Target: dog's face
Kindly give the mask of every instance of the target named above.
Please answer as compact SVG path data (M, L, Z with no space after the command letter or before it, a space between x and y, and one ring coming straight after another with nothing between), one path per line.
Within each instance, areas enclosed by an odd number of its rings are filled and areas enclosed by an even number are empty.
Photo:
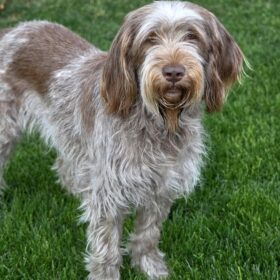
M169 130L175 132L178 126L178 118L183 108L192 106L204 100L208 111L213 112L219 110L223 105L225 94L225 89L235 82L242 69L243 56L238 46L213 14L198 6L189 3L160 1L141 8L128 14L108 53L108 59L103 71L101 87L101 93L105 100L109 112L125 116L129 113L131 107L137 98L141 98L147 110L163 117Z

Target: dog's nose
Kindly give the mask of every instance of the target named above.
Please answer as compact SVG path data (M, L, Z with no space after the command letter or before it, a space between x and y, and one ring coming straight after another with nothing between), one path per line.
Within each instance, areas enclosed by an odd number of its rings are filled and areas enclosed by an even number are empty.
M163 75L167 81L174 83L175 83L181 80L183 77L185 73L185 68L181 65L166 65L168 66L164 66L162 70Z

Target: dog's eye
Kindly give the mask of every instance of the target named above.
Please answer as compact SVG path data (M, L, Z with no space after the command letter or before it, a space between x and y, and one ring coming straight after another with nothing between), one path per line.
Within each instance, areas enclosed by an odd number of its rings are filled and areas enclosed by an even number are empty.
M154 33L149 34L148 38L147 36L147 41L151 44L156 44L158 42L158 38L157 34L153 32Z
M193 40L198 40L199 39L198 34L197 34L193 32L191 32L187 33L184 37L185 42L186 41Z
M153 44L155 44L157 42L157 38L155 37L149 37L148 40Z

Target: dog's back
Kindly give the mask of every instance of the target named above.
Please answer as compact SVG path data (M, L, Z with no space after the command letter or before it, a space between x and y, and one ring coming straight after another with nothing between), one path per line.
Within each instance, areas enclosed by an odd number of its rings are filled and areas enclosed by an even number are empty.
M5 68L5 76L9 79L14 79L8 83L13 84L15 93L19 94L23 92L26 87L31 88L42 95L47 92L50 79L52 74L57 70L62 68L75 58L92 48L89 43L61 25L50 23L46 21L34 21L32 22L24 23L13 29L3 30L0 34L2 37L0 44L0 62L1 68Z

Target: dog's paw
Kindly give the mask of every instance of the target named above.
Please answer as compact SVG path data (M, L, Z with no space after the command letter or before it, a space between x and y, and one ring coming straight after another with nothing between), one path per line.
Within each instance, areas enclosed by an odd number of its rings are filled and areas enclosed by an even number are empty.
M143 255L138 258L133 260L133 266L138 267L140 270L148 275L149 279L163 279L167 277L168 275L168 271L167 267L164 262L163 258L164 254L160 252L156 251L158 252L151 252L145 255Z

